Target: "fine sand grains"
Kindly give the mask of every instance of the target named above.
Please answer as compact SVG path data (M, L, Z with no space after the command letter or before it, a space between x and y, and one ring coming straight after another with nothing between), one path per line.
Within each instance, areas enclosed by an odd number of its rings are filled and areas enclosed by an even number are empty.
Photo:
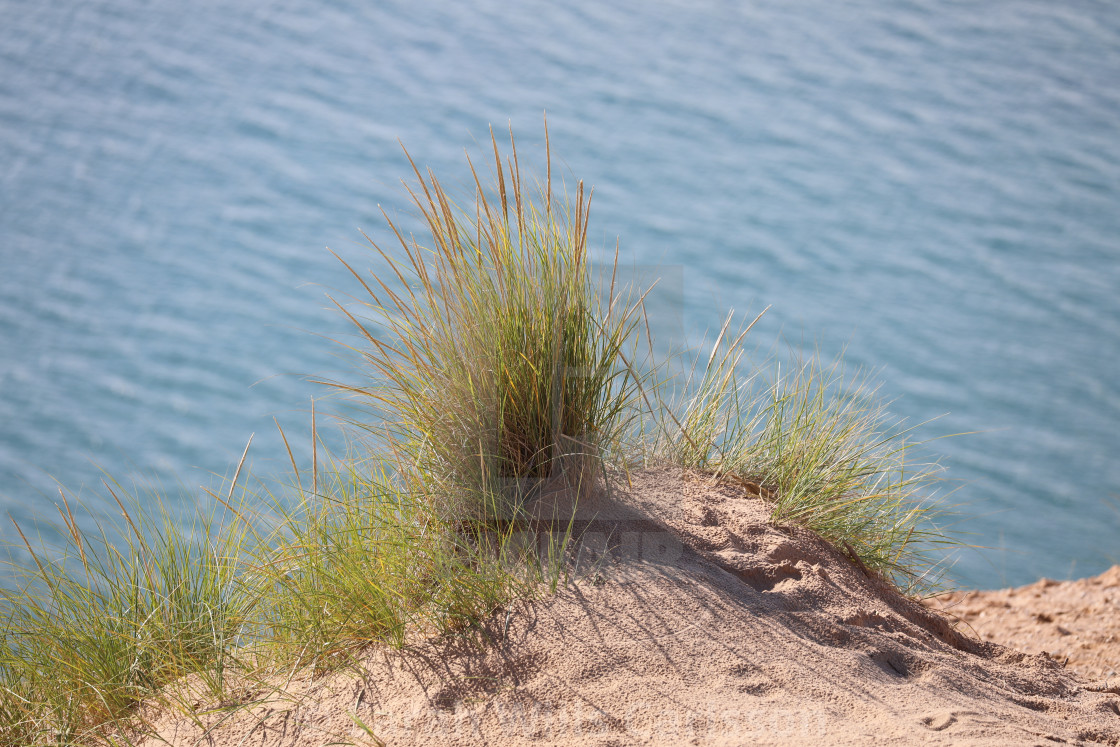
M257 684L219 712L199 701L190 715L167 714L155 723L162 741L177 745L281 745L378 744L459 745L1019 744L1094 743L1120 745L1120 689L1094 688L1047 655L1018 652L955 628L951 619L902 596L809 532L769 525L767 506L740 486L712 483L704 476L667 467L634 475L624 493L583 502L576 516L575 579L553 596L499 610L482 626L463 635L416 642L401 652L370 650L353 667L313 679L309 676L278 680L272 693ZM562 499L538 508L541 516L562 508Z

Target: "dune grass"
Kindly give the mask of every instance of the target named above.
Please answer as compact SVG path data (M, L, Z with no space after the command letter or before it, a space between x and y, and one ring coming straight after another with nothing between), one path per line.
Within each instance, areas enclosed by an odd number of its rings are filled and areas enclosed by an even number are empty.
M13 745L41 740L68 743L92 737L100 726L113 723L145 699L159 697L165 686L187 675L198 674L211 692L220 694L241 626L252 613L253 597L245 593L238 580L244 534L231 525L215 524L216 513L198 515L190 525L174 518L158 496L129 496L119 485L104 485L122 513L118 523L97 522L95 531L81 531L64 494L59 511L66 544L61 553L47 554L24 539L33 561L14 588L0 588L0 605L5 625L0 667L3 679L0 730Z
M434 510L433 503L406 489L394 470L383 464L374 467L362 460L345 460L329 468L319 494L305 494L295 507L277 509L284 517L278 534L257 566L260 597L257 638L261 642L263 658L274 667L313 667L321 672L347 663L349 655L377 642L395 647L405 645L409 633L435 635L462 631L512 599L529 597L548 574L510 540L510 530L491 534L491 545L482 549Z
M4 644L0 652L0 744L119 742L140 701L164 698L188 675L219 697L234 671L241 681L309 667L319 672L344 665L371 643L402 647L413 636L463 632L513 600L554 590L563 578L571 525L560 525L544 544L520 536L526 506L546 487L565 486L578 494L602 482L608 467L660 460L737 482L772 504L773 521L805 525L910 592L929 582L930 549L940 539L926 495L937 470L913 464L906 432L888 420L865 382L814 360L785 369L749 366L742 345L749 327L732 336L726 323L704 366L694 366L675 401L662 366L640 351L652 349L640 291L616 284L617 263L600 276L592 268L587 236L591 194L577 181L574 197L554 192L546 129L544 181L525 181L511 134L508 157L491 135L493 171L486 185L468 159L473 186L461 202L411 161L416 181L407 191L428 234L421 242L386 219L397 246L390 251L369 240L385 272L365 275L346 262L362 294L335 304L355 326L357 342L347 344L365 364L364 383L324 382L361 406L364 415L350 420L366 437L351 455L319 458L317 432L311 474L302 474L289 448L293 479L274 492L238 487L241 466L213 509L187 524L174 520L157 495L130 497L116 485L105 486L122 513L118 522L82 531L64 495L59 511L65 546L52 553L25 539L32 563L17 568L20 584L0 591Z
M569 528L558 526L551 543L525 545L518 532L525 505L549 483L584 489L596 481L603 460L621 452L627 435L634 431L641 380L620 360L638 341L641 299L611 283L600 293L587 250L589 196L578 182L574 199L553 193L548 145L545 181L529 187L523 178L513 137L505 162L492 135L493 183L485 186L470 163L474 189L464 210L431 173L425 175L412 163L417 184L407 189L428 230L427 243L406 235L385 216L399 249L392 253L369 241L389 272L366 276L344 262L365 294L336 306L353 322L360 342L350 346L366 364L367 385L324 382L357 402L366 416L350 423L367 433L372 458L347 458L333 467L330 482L302 495L296 510L284 512L284 538L269 549L271 561L262 563L270 644L278 660L319 665L376 641L401 645L410 629L440 633L463 629L508 601L557 584Z
M425 175L413 164L417 184L408 191L431 236L427 246L403 234L386 215L401 252L392 254L369 240L390 271L387 277L365 277L347 265L367 294L360 302L369 316L365 320L338 304L361 332L364 344L358 351L373 374L370 387L344 387L369 404L386 435L386 447L411 466L410 475L421 482L420 493L440 502L448 514L480 520L515 518L519 507L544 480L560 476L589 485L591 473L604 456L617 451L633 423L640 382L622 362L624 350L636 347L642 300L616 287L613 274L605 296L596 290L587 243L590 195L578 181L574 199L554 194L546 132L546 179L530 187L523 179L513 138L505 164L492 133L495 184L486 187L470 163L475 189L469 209L460 208L432 173Z
M848 554L853 560L892 580L903 592L921 595L936 590L944 572L937 553L941 546L954 544L936 524L946 512L930 500L942 468L936 463L923 463L914 457L919 444L907 439L913 429L888 414L866 375L846 373L841 360L826 365L817 357L806 360L795 357L785 367L775 362L747 367L743 340L753 323L725 345L732 317L728 317L701 372L694 367L684 387L686 395L666 410L674 424L662 429L672 437L661 440L659 448L671 461L736 482L772 504L771 521L808 527Z

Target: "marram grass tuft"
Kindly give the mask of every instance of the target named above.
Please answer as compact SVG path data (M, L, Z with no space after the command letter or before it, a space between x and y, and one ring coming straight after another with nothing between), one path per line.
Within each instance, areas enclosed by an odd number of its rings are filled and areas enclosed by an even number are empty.
M18 585L0 588L0 615L4 622L4 644L0 651L0 734L19 734L30 741L67 742L92 739L103 728L131 715L140 701L161 696L164 687L194 673L215 693L222 691L225 670L235 666L233 655L242 627L252 614L253 600L239 582L245 534L234 524L217 521L217 513L201 514L189 525L167 510L158 494L129 497L119 485L104 485L122 513L116 524L96 523L94 532L80 529L65 494L59 507L65 544L61 551L47 552L24 541L34 563L17 571Z
M795 523L811 529L866 567L888 578L906 593L921 594L937 590L944 570L936 559L940 547L957 544L936 523L946 512L931 501L931 490L940 479L940 465L914 461L916 444L906 439L912 430L889 418L865 376L847 374L840 361L825 366L815 357L785 365L747 366L743 338L754 322L731 342L724 343L732 318L728 317L702 371L692 370L679 402L665 405L662 433L655 448L671 461L737 482L771 503L774 523Z
M596 289L587 242L590 195L578 181L574 200L554 193L546 130L546 181L530 186L523 177L511 134L510 155L504 162L493 134L494 183L486 187L468 159L475 189L469 208L460 207L432 173L425 175L413 164L417 184L408 191L428 230L427 242L405 236L386 215L400 248L394 254L369 241L390 269L390 276L366 278L348 266L368 294L363 300L372 320L363 320L339 304L361 332L367 345L360 351L374 377L367 387L345 387L372 405L387 430L387 443L448 516L471 519L512 518L529 493L546 480L560 478L589 485L602 458L618 449L635 416L639 381L624 363L626 349L636 346L642 300L615 287L613 272L606 295Z

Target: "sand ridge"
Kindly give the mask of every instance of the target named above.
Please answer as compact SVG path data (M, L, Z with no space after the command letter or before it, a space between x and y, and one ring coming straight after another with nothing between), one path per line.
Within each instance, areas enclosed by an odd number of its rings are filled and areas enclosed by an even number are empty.
M808 531L771 526L766 505L738 485L714 484L702 475L664 467L633 475L630 485L609 499L601 494L579 506L576 578L553 596L515 604L467 634L417 642L402 652L370 650L352 667L315 679L305 675L282 683L284 695L251 689L238 710L212 711L201 701L190 715L167 713L155 724L160 734L144 745L319 745L332 744L498 745L765 744L1120 744L1120 688L1095 687L1047 655L1023 653L971 635L943 614L902 596ZM559 505L540 506L542 517Z

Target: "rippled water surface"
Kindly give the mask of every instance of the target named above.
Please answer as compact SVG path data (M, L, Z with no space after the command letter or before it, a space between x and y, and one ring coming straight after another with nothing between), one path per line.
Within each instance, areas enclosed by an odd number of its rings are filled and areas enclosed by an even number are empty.
M101 467L123 482L142 475L190 488L231 472L251 432L254 470L280 473L287 460L272 418L297 434L308 430L310 397L323 394L306 376L353 377L352 363L332 340L350 334L324 294L351 292L354 284L324 246L367 268L374 263L357 229L385 237L378 208L405 209L399 178L408 173L397 140L452 184L466 179L462 154L511 121L524 152L539 152L546 109L554 151L569 174L596 186L591 232L606 257L618 236L624 262L683 267L684 318L693 332L716 326L724 310L772 307L755 338L766 347L778 337L875 371L893 411L913 424L944 415L918 432L925 438L976 431L928 446L948 467L971 541L994 549L962 554L955 576L966 585L988 586L1099 572L1120 559L1120 133L1120 7L1111 2L587 2L184 2L0 0L0 507L22 522L53 511L56 480L97 503Z

